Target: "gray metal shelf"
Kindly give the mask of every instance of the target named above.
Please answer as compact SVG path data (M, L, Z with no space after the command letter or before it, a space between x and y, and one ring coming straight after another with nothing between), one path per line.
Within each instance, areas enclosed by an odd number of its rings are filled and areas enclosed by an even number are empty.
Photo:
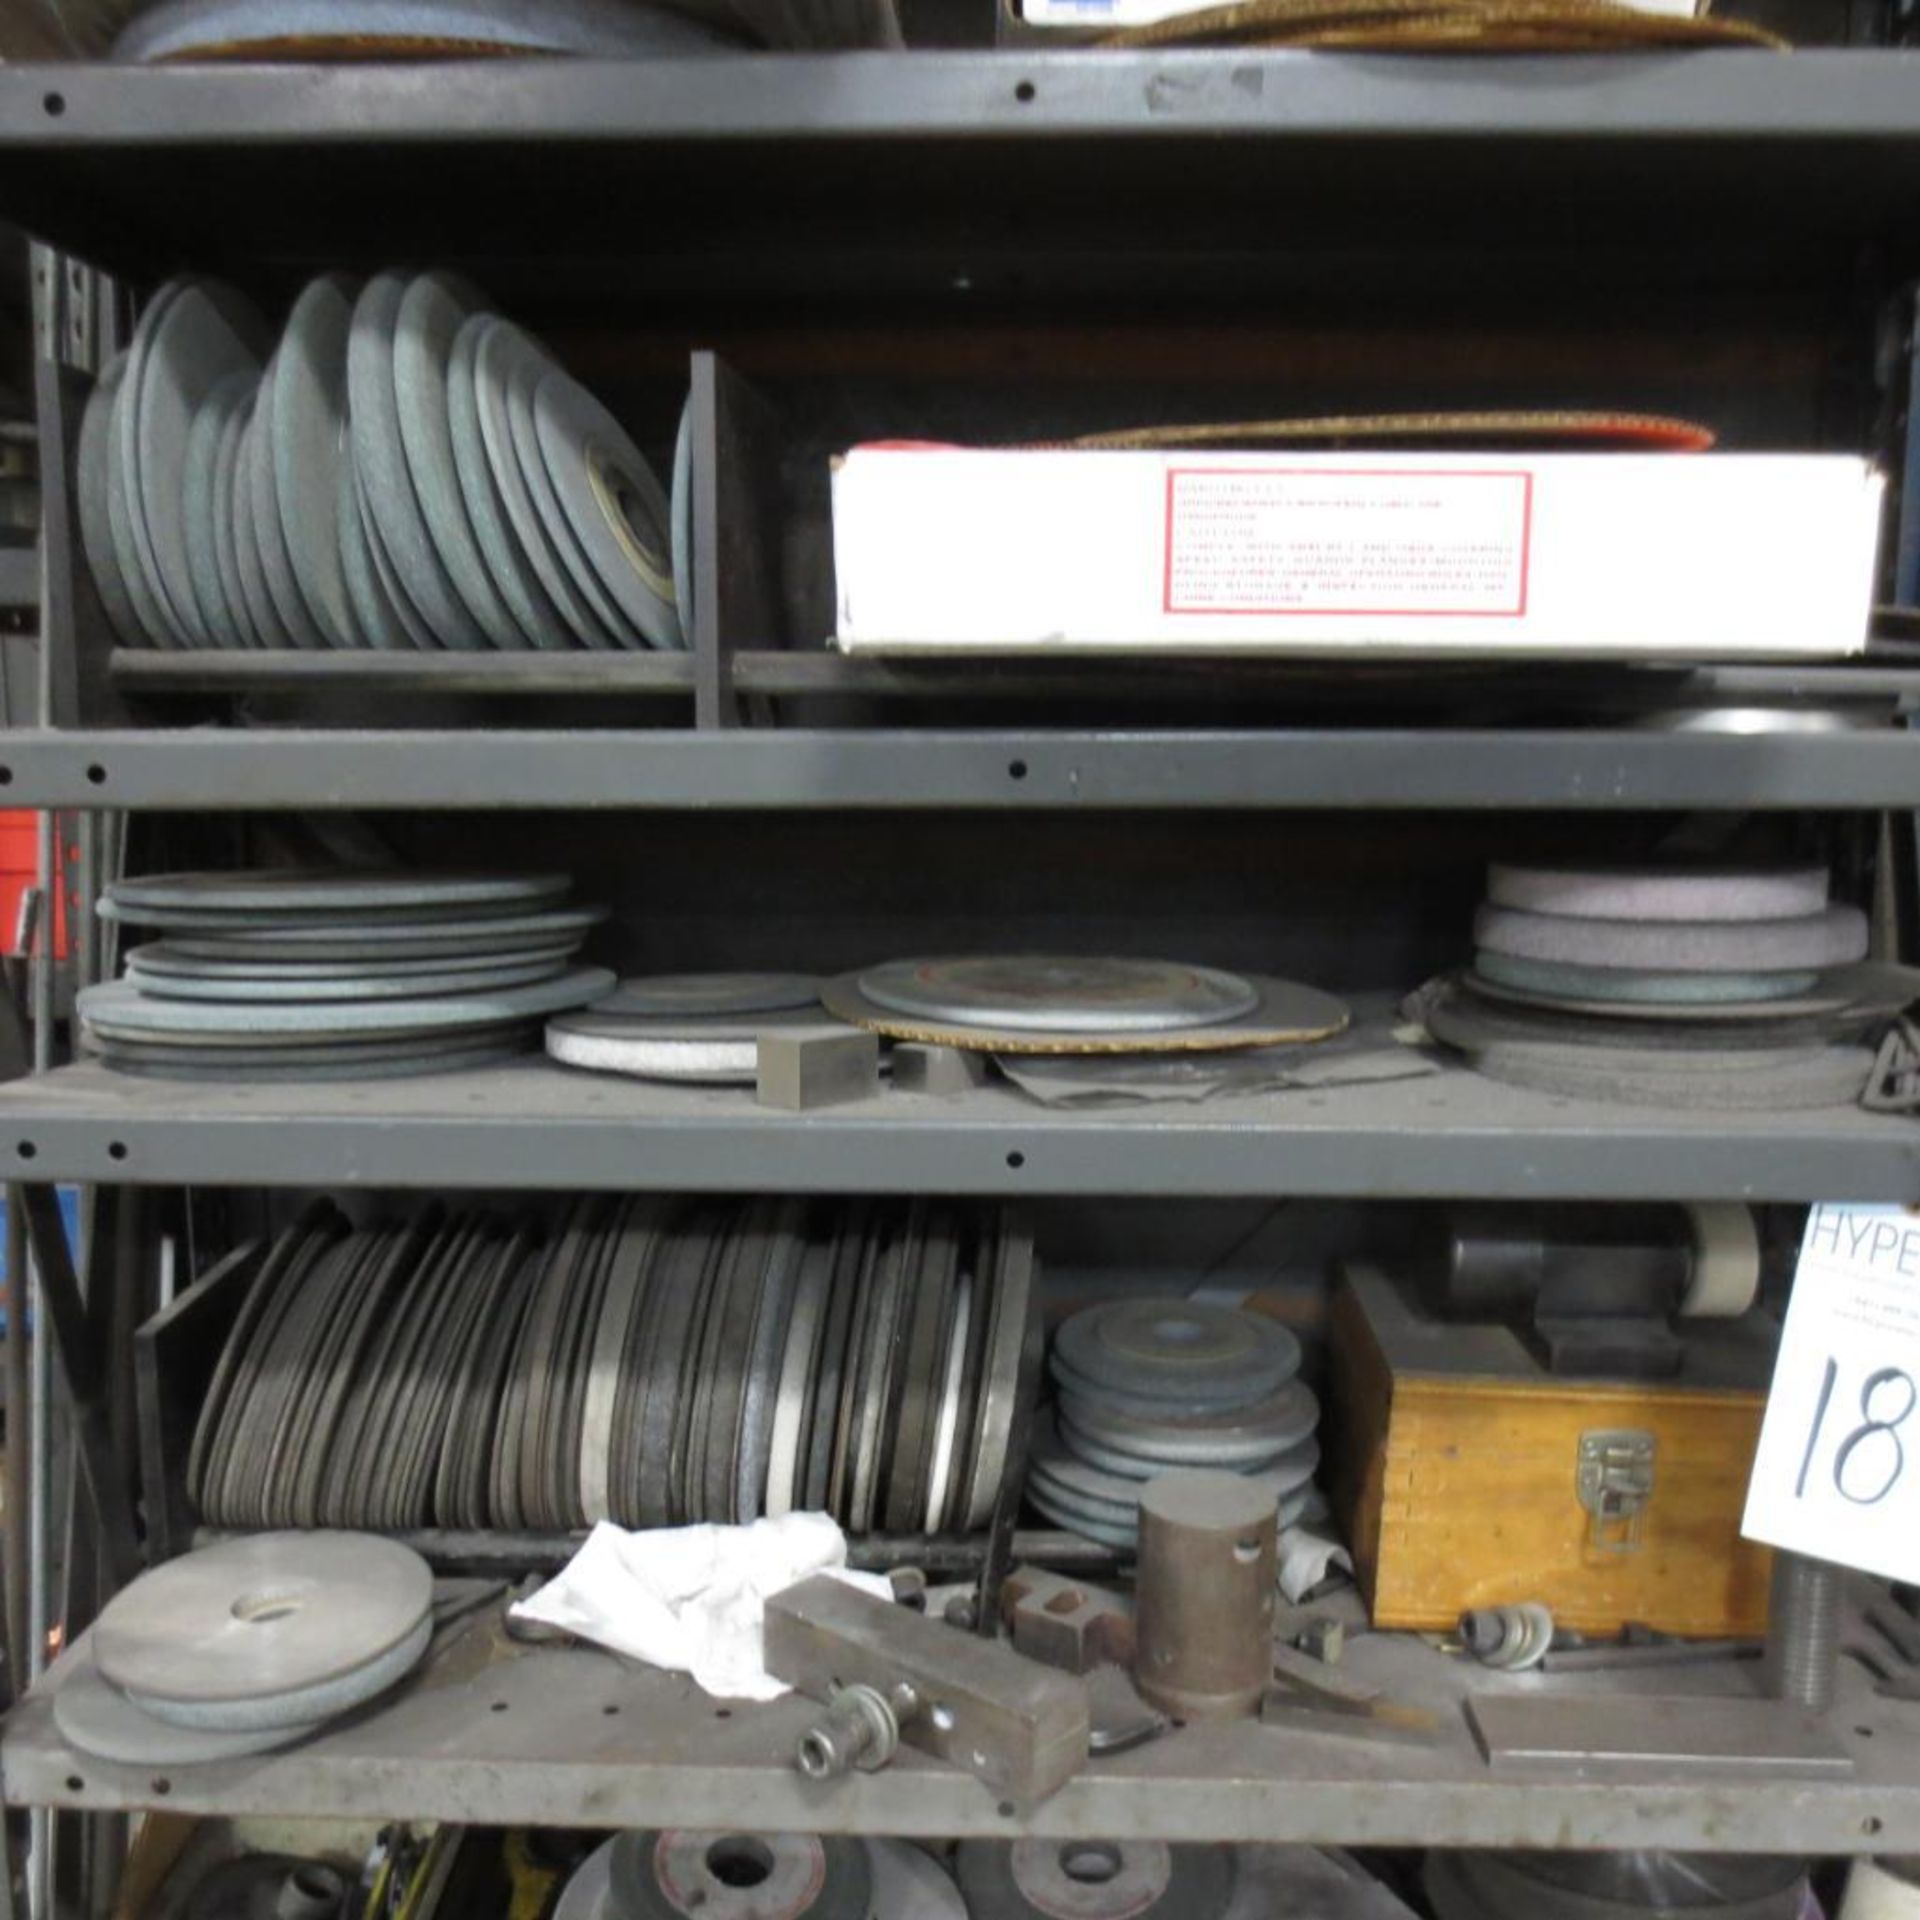
M1186 1729L1129 1754L1099 1759L1025 1820L967 1775L905 1752L888 1769L817 1787L792 1769L792 1745L814 1710L793 1699L762 1707L714 1702L680 1677L634 1668L591 1649L517 1649L487 1620L454 1637L391 1701L283 1754L180 1769L128 1769L70 1751L57 1735L45 1686L15 1710L0 1746L0 1770L8 1802L193 1814L447 1819L505 1825L733 1827L746 1806L761 1829L950 1836L1014 1834L1381 1845L1640 1847L1834 1855L1903 1845L1920 1824L1920 1706L1879 1700L1849 1661L1829 1727L1853 1763L1852 1776L1812 1778L1764 1766L1640 1766L1579 1773L1491 1768L1480 1757L1460 1708L1468 1691L1752 1695L1752 1664L1711 1663L1636 1675L1490 1677L1405 1636L1370 1635L1351 1644L1341 1672L1439 1715L1441 1735L1429 1745L1239 1723Z
M688 729L327 730L289 727L252 729L15 731L0 734L0 784L9 805L197 810L438 808L463 810L657 807L740 809L1144 808L1805 809L1903 808L1920 804L1920 736L1903 729L1828 734L1736 736L1618 729L1397 728L1230 730L746 730L697 733Z
M1850 1108L1779 1114L1691 1114L1563 1099L1503 1087L1460 1067L1423 1079L1166 1106L1084 1110L1045 1109L1003 1086L951 1098L898 1093L797 1117L758 1106L746 1090L669 1087L529 1062L433 1078L279 1086L235 1086L140 1079L88 1064L0 1087L0 1162L33 1179L232 1186L1112 1195L1920 1201L1920 1124Z

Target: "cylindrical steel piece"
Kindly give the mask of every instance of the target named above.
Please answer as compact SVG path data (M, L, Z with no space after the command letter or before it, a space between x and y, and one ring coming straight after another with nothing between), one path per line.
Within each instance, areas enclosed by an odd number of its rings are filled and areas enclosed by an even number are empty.
M1271 1488L1260 1481L1217 1470L1165 1474L1147 1484L1141 1494L1136 1616L1136 1684L1149 1702L1177 1719L1227 1717L1254 1713L1270 1679L1275 1596L1276 1510Z
M1842 1570L1830 1563L1783 1551L1774 1556L1765 1665L1769 1694L1814 1711L1824 1711L1831 1705L1836 1683L1840 1645Z

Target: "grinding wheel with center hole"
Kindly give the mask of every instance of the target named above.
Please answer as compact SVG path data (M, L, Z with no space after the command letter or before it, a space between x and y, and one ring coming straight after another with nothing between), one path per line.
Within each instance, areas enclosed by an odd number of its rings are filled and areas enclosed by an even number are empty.
M1111 1449L1098 1439L1082 1432L1056 1408L1058 1434L1065 1451L1091 1468L1120 1479L1143 1482L1170 1471L1198 1471L1191 1462L1152 1459ZM1321 1461L1317 1442L1311 1436L1285 1447L1220 1465L1214 1470L1231 1471L1249 1478L1271 1480L1282 1497L1310 1479Z
M436 553L459 598L489 643L498 650L525 650L532 642L496 585L467 508L456 459L450 417L450 363L455 341L473 308L464 291L446 275L432 272L418 275L407 285L394 322L393 377L398 423L415 496Z
M893 1419L897 1416L899 1371L902 1366L911 1299L916 1287L927 1222L927 1202L915 1197L896 1220L893 1232L877 1268L862 1368L855 1381L855 1443L846 1526L855 1534L873 1530L884 1488L884 1472L895 1438Z
M962 1270L956 1281L953 1320L948 1334L946 1368L942 1384L940 1408L935 1427L924 1530L934 1535L945 1530L953 1495L966 1411L966 1367L972 1348L973 1303L976 1283L972 1272Z
M554 1920L867 1920L894 1919L893 1911L874 1905L874 1881L866 1843L854 1838L723 1832L682 1832L635 1832L619 1835L590 1856L567 1884ZM902 1913L897 1920L919 1920Z
M1792 1046L1817 1046L1834 1039L1858 1037L1885 1014L1862 1006L1837 983L1831 992L1786 1002L1725 1006L1640 1007L1629 1003L1584 1005L1499 987L1462 972L1427 983L1405 1002L1409 1016L1423 1020L1428 1007L1445 1006L1484 1037L1584 1045L1641 1054L1650 1060L1688 1054L1727 1056L1742 1052L1761 1054ZM1871 969L1841 969L1835 980Z
M92 1645L102 1675L127 1692L192 1705L241 1703L318 1686L353 1673L409 1639L432 1608L432 1575L425 1561L408 1547L362 1533L268 1533L220 1543L167 1561L139 1576L108 1603L95 1625Z
M1053 1342L1055 1359L1076 1377L1130 1396L1225 1406L1250 1402L1271 1394L1298 1372L1302 1354L1297 1340L1277 1322L1261 1316L1176 1296L1108 1302L1075 1314L1060 1327Z
M1817 990L1821 975L1817 969L1775 972L1673 972L1641 968L1583 966L1567 962L1534 960L1484 950L1475 955L1473 973L1478 981L1512 988L1544 1002L1583 1007L1588 1004L1610 1006L1623 1002L1660 1005L1714 1003L1771 1003L1794 999Z
M1496 863L1488 870L1487 899L1491 904L1540 914L1633 921L1746 922L1817 916L1828 906L1830 883L1825 867L1741 865L1555 866Z
M577 644L513 527L503 495L489 461L475 384L475 365L482 334L491 316L473 315L463 322L453 342L446 375L447 421L460 493L474 537L493 583L521 630L539 649L566 650Z
M1022 1363L1038 1308L1032 1228L1023 1220L1003 1218L993 1296L992 1318L980 1392L977 1444L968 1475L964 1524L970 1532L990 1524L1007 1471L1013 1424L1021 1398Z
M265 386L271 480L288 563L306 607L326 643L338 649L366 645L347 586L340 523L343 468L347 460L347 352L357 283L346 275L328 274L308 282L290 313Z
M628 977L586 1011L591 1015L611 1021L619 1020L650 1028L653 1022L724 1021L744 1016L777 1012L819 1011L819 980L816 976L778 973L699 973Z
M687 1482L685 1518L688 1523L730 1521L736 1477L735 1451L766 1273L774 1241L774 1203L755 1198L746 1202L733 1227L730 1264L711 1311L701 1369L702 1409L696 1419Z
M182 282L142 344L136 333L136 373L128 451L134 466L128 477L136 542L176 626L193 639L204 640L186 545L183 479L187 446L195 416L217 385L234 373L258 375L267 340L266 324L238 292L213 282Z
M532 413L538 445L554 495L598 581L613 600L623 621L656 650L685 650L671 567L670 505L654 474L626 431L593 395L557 368L545 374L532 394Z
M1777 972L1823 968L1863 960L1869 948L1866 915L1852 906L1830 906L1818 914L1791 919L1737 922L1643 922L1628 920L1577 919L1484 905L1476 911L1473 931L1476 948L1524 959L1681 972Z
M1316 1398L1303 1382L1295 1378L1261 1401L1200 1415L1136 1415L1097 1398L1063 1392L1058 1400L1063 1436L1092 1442L1111 1453L1171 1467L1241 1467L1272 1458L1312 1435L1318 1423L1319 1409Z
M507 322L492 316L477 316L466 324L478 332L473 368L476 411L490 473L498 489L509 526L575 645L599 649L613 646L613 635L576 585L537 506L528 474L523 468L512 403L516 375L536 380L553 364L534 341ZM537 464L538 447L531 449Z
M359 479L350 459L344 459L337 472L333 527L340 554L343 581L356 629L366 645L376 650L406 652L417 650L415 636L408 622L418 616L403 616L387 588L363 519Z
M877 1296L882 1288L881 1268L900 1227L900 1206L876 1203L869 1216L859 1262L853 1273L846 1334L832 1414L833 1440L826 1506L843 1528L850 1526L853 1476L859 1445L859 1426L864 1378L870 1362L870 1348Z
M309 961L274 957L271 953L239 961L211 959L181 950L175 941L151 941L126 951L126 972L145 981L184 980L213 986L228 981L247 983L311 983L319 988L343 981L387 984L429 978L483 975L507 966L566 961L577 948L577 941L503 952L439 958L359 961Z
M386 272L375 276L363 289L351 315L348 349L348 411L350 450L377 572L384 554L393 576L382 581L405 619L404 595L435 644L463 650L486 649L487 637L459 595L429 528L407 460L395 374L395 342L401 308L410 283L402 273Z
M1676 1044L1719 1049L1740 1043L1727 1030L1745 1025L1763 1045L1794 1037L1786 1023L1799 1021L1819 1023L1806 1031L1822 1031L1849 1009L1849 994L1837 983L1856 969L1840 969L1808 976L1814 983L1809 991L1760 999L1738 998L1637 999L1585 997L1554 991L1544 992L1509 984L1471 969L1457 976L1457 985L1477 1002L1556 1016L1552 1022L1562 1039L1590 1038L1599 1045L1623 1039L1630 1044L1659 1045L1657 1035L1626 1034L1620 1022L1662 1023L1676 1035ZM1690 976L1713 985L1721 976ZM1577 1028L1565 1016L1580 1017ZM1481 962L1502 958L1483 954Z
M188 1765L242 1758L272 1751L312 1736L324 1722L239 1731L181 1728L154 1717L108 1683L89 1659L63 1678L52 1699L55 1730L71 1748L117 1764L142 1767Z
M693 1377L717 1272L726 1250L731 1208L706 1204L693 1212L678 1230L662 1280L655 1342L648 1366L648 1387L642 1420L639 1453L641 1501L637 1525L649 1528L679 1524L675 1469L684 1469L686 1416L691 1410Z
M1005 1214L994 1207L971 1215L971 1242L965 1257L970 1284L967 1334L956 1414L955 1452L951 1467L946 1510L937 1524L936 1531L966 1531L969 1488L980 1448L983 1387L992 1329L993 1305Z
M124 377L127 357L123 350L101 372L84 408L76 452L75 497L82 549L117 643L128 647L164 645L156 614L151 621L136 602L131 579L124 573L114 548L110 504L110 438L113 408Z
M1329 1038L1344 1030L1350 1017L1344 1004L1332 996L1298 983L1246 975L1244 984L1256 993L1256 1004L1243 1015L1169 1028L1095 1031L1083 1024L1049 1030L1026 1026L987 1026L899 1012L880 1005L863 990L863 976L849 974L822 983L821 1002L835 1017L894 1039L994 1053L1079 1054L1198 1052L1305 1043ZM1068 1009L1067 1018L1083 1023L1090 1017L1090 1009Z
M971 1920L1222 1920L1234 1892L1237 1851L1231 1847L1172 1846L1156 1841L1101 1842L1024 1839L1011 1842L967 1840L957 1849L956 1874Z
M258 375L248 369L232 373L216 383L198 409L188 433L182 475L183 523L188 575L193 587L202 641L211 646L230 647L246 629L245 609L231 605L217 555L216 529L220 506L217 482L218 452L257 388Z
M587 1397L591 1386L591 1367L601 1321L623 1239L624 1224L633 1202L622 1196L611 1203L589 1245L584 1273L577 1286L578 1301L563 1362L565 1391L559 1403L555 1445L549 1450L550 1498L559 1525L575 1530L589 1524L583 1503L582 1460Z
M521 1231L519 1262L507 1270L498 1307L478 1345L473 1349L471 1366L463 1382L461 1402L465 1410L465 1431L456 1431L457 1459L445 1464L435 1493L442 1525L471 1529L505 1524L493 1500L495 1464L505 1444L503 1427L512 1366L542 1266L541 1230L530 1223Z

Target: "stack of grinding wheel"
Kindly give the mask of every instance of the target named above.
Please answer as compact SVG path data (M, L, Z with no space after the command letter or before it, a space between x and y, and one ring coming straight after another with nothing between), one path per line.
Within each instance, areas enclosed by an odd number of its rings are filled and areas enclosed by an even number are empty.
M1425 1886L1438 1920L1717 1920L1798 1920L1806 1894L1805 1861L1771 1856L1721 1856L1642 1851L1591 1854L1536 1852L1432 1852L1426 1857Z
M410 1220L355 1229L321 1202L265 1253L216 1368L189 1451L188 1497L204 1522L231 1528L333 1525L574 1530L606 1517L635 1528L740 1521L797 1510L828 1511L850 1531L962 1532L990 1522L1007 1472L1016 1408L1030 1398L1039 1361L1031 1233L1003 1214L931 1202L683 1201L599 1195L573 1201L550 1228L430 1207Z
M1283 1528L1321 1511L1311 1480L1318 1465L1317 1401L1298 1376L1300 1345L1287 1330L1263 1316L1182 1299L1111 1301L1066 1320L1054 1337L1049 1367L1057 1393L1056 1409L1036 1422L1026 1493L1039 1512L1075 1533L1125 1550L1137 1547L1139 1494L1145 1482L1167 1471L1201 1468L1238 1472L1270 1484Z
M685 648L690 442L684 415L675 460L676 513L630 436L542 348L451 275L384 272L364 284L337 274L315 280L299 295L276 346L261 315L234 289L194 278L168 282L147 305L128 348L104 369L84 415L76 464L82 544L112 628L127 647L298 649Z
M91 1660L64 1675L53 1699L59 1733L75 1748L126 1764L180 1764L242 1757L292 1744L382 1694L412 1670L426 1652L433 1630L431 1573L422 1558L398 1543L354 1532L272 1533L223 1543L168 1561L137 1578L108 1603L90 1637Z
M554 1913L554 1920L968 1920L968 1911L946 1870L925 1851L905 1841L788 1834L681 1831L623 1833L596 1850L570 1877Z
M655 976L627 980L583 1010L555 1017L545 1029L548 1055L566 1065L645 1078L694 1084L752 1085L756 1078L760 1035L786 1028L817 1026L825 1019L819 1000L820 982L812 976L769 973L717 973Z
M1913 997L1915 981L1899 969L1859 967L1869 944L1866 919L1856 908L1829 904L1827 873L1818 867L1494 867L1476 923L1473 967L1422 989L1410 1006L1436 1040L1465 1054L1479 1072L1499 1080L1558 1094L1668 1106L1763 1111L1852 1103L1867 1083L1875 1055L1862 1037Z
M156 876L110 884L98 911L111 922L160 928L163 938L129 951L124 980L84 990L78 1002L86 1044L110 1067L164 1077L280 1080L379 1077L473 1067L521 1051L535 1039L545 1014L584 1004L607 991L612 974L572 964L575 952L605 912L567 904L565 877L257 870Z

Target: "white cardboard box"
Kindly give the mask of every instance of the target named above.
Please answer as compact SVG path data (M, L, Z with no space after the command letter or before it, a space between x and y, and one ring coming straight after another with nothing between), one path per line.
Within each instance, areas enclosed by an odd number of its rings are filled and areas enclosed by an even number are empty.
M1858 653L1867 636L1884 481L1866 462L1849 456L1701 454L1349 454L1008 451L873 444L840 456L832 474L838 645L858 653L1058 651L1432 655L1811 657Z

